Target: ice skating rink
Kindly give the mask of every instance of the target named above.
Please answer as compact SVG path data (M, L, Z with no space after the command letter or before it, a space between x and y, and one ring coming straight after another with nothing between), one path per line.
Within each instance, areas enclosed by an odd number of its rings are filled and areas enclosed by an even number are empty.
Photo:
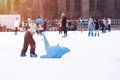
M58 42L60 46L66 47L70 49L70 52L65 54L62 58L58 59L41 59L40 56L46 54L44 47L44 41L40 35L34 34L34 38L36 42L36 54L38 54L38 58L30 58L29 51L30 48L28 48L27 55L25 58L20 57L20 53L23 46L24 34L26 33L22 32L19 32L18 35L14 35L14 33L12 32L0 32L0 80L120 80L120 31L113 31L102 34L100 31L100 36L98 37L89 37L87 36L88 32L86 31L82 33L78 31L74 31L68 32L68 37L64 38L62 38L63 34L58 34L58 32L45 32L46 37L51 46L52 45L57 45Z

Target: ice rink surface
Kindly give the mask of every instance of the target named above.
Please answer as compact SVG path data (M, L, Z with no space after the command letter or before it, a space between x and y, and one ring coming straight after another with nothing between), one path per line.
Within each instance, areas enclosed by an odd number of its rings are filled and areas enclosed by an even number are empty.
M55 45L59 44L61 46L66 47L70 49L70 52L65 54L62 58L58 59L41 59L40 56L46 54L44 46L44 40L42 40L42 36L36 34L35 33L34 38L36 42L36 54L38 54L38 58L30 58L29 51L30 47L28 48L27 55L26 57L20 57L20 53L23 46L24 34L26 33L22 32L19 32L18 35L14 35L14 33L12 32L0 32L0 80L120 80L120 31L113 31L102 34L100 31L100 36L98 37L88 37L88 32L86 31L82 33L78 31L69 31L68 33L68 37L64 38L62 38L63 34L57 34L59 33L54 31L52 32L45 32L46 37L49 43L54 46Z

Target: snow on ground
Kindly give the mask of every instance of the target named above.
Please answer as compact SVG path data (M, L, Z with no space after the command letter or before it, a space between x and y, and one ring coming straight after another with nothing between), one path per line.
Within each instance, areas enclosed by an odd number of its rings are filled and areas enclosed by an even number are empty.
M30 58L29 53L29 48L28 50L26 54L28 55L24 58L20 57L20 53L23 46L24 31L23 33L19 32L18 35L15 36L13 32L0 32L0 80L120 80L120 31L114 31L103 34L100 33L100 37L89 37L87 36L88 32L86 31L82 33L78 31L69 31L68 33L68 37L66 38L62 38L62 34L58 34L58 32L52 32L45 32L45 34L51 46L52 45L57 45L58 42L60 46L61 46L69 48L71 50L70 52L65 54L62 58L58 59L41 59L40 56L44 54L46 54L44 47L44 43L41 36L36 34L35 33L34 38L36 42L36 52L39 56L36 58Z

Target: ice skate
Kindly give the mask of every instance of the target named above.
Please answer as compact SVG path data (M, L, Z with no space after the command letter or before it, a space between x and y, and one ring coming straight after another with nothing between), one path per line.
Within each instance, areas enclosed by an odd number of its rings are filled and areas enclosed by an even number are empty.
M37 57L37 54L30 53L30 57Z
M24 57L27 55L25 54L21 53L22 54L19 56Z

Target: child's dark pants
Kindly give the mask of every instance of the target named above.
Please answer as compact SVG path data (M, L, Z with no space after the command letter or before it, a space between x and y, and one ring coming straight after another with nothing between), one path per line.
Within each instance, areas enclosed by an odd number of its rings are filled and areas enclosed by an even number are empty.
M28 31L25 33L24 42L23 48L21 52L23 54L25 54L28 48L29 43L30 45L31 49L30 47L30 53L35 54L35 46L36 48L35 42L33 38L31 33Z

